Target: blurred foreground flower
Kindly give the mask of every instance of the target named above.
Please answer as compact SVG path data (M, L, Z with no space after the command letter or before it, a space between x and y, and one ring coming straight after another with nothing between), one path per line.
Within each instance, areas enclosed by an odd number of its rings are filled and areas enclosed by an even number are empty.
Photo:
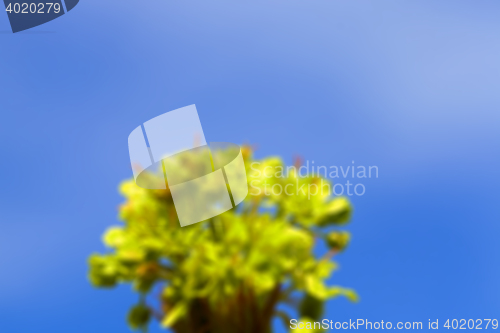
M91 282L98 287L113 287L119 283L131 283L139 295L139 301L129 312L128 321L131 328L146 331L151 320L155 318L165 327L179 333L195 332L228 333L240 332L267 333L272 332L271 321L276 316L283 319L286 327L290 326L290 315L277 309L279 303L298 310L299 317L314 320L321 317L325 300L344 295L354 301L358 298L353 291L336 286L326 286L325 281L336 267L330 257L346 248L350 234L331 229L349 222L351 207L346 198L331 198L329 191L317 190L330 185L327 180L316 177L300 177L293 168L287 170L279 158L270 158L260 161L253 161L250 147L243 147L243 152L251 191L244 202L232 210L203 222L181 228L169 190L151 190L140 188L131 180L121 183L120 190L127 200L120 208L119 217L125 224L108 229L103 240L111 250L109 254L94 254L89 259ZM317 241L323 241L331 249L322 258L316 258L312 251ZM195 164L187 159L185 165L179 166L187 170Z

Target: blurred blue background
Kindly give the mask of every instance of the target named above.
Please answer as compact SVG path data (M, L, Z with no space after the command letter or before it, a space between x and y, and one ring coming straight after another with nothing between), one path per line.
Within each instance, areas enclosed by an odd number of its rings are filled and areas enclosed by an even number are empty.
M167 111L196 103L207 140L256 144L258 157L281 154L290 163L296 154L319 165L377 165L380 178L365 181L366 195L352 198L356 213L348 229L354 237L348 251L337 257L340 267L331 282L356 289L362 298L358 305L341 299L330 302L324 317L337 321L361 318L373 321L421 321L454 319L498 318L500 305L499 180L500 155L500 3L496 1L401 1L193 0L110 1L84 0L65 16L24 33L11 34L6 14L0 14L0 154L0 331L9 333L48 332L129 332L124 319L127 310L137 299L128 285L111 291L93 289L87 281L86 257L92 252L103 250L100 237L108 226L118 223L116 207L122 200L117 191L118 182L131 176L127 144L128 134L141 123Z

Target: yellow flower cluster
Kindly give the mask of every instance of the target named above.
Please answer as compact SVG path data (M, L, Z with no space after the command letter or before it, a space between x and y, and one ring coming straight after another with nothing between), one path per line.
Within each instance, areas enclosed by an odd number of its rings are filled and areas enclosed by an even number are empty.
M284 165L279 158L269 158L258 162L260 170L256 172L251 149L244 146L243 151L249 181L254 189L266 183L304 187L305 191L290 191L294 194L266 195L264 191L257 195L251 191L242 204L232 210L203 222L181 228L169 190L149 190L138 187L132 179L121 183L120 191L127 201L120 207L119 218L124 224L108 229L103 239L110 251L106 254L93 254L89 260L91 282L98 287L112 287L119 283L130 283L139 294L139 302L130 311L128 318L131 328L145 330L152 318L157 318L163 326L178 332L271 332L271 321L275 315L287 320L287 314L277 311L277 305L283 302L291 304L305 317L319 316L324 301L342 294L355 301L356 295L353 291L339 287L326 286L325 282L337 265L330 260L333 254L346 247L350 234L332 229L349 221L352 208L346 198L332 198L317 191L315 195L306 192L310 184L316 184L321 180L317 177L300 177L295 174L274 178L265 172L271 168ZM331 250L320 259L315 256L313 250L318 241L327 244ZM187 161L183 167L188 170L193 161ZM159 302L151 301L158 291Z

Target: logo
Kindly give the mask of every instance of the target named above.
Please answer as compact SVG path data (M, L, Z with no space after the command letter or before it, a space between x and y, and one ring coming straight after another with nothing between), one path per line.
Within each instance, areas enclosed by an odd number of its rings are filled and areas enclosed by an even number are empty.
M78 4L79 0L50 0L44 1L40 0L36 1L30 0L4 0L4 2L13 33L32 28L48 22L61 16L73 9Z
M248 193L248 186L244 161L240 147L234 144L217 142L207 145L199 117L195 105L192 105L165 113L150 120L134 129L128 138L129 153L135 181L138 186L148 189L165 189L170 191L172 196L181 227L186 226L211 218L231 209L243 201Z

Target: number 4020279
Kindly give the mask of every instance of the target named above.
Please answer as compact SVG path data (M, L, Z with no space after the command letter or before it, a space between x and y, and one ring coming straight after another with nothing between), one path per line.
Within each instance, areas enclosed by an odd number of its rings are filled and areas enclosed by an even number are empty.
M9 3L6 10L9 14L13 12L16 14L21 13L26 14L30 13L32 14L36 13L40 14L49 13L59 13L61 10L61 5L58 3L21 3L23 4L17 3Z

